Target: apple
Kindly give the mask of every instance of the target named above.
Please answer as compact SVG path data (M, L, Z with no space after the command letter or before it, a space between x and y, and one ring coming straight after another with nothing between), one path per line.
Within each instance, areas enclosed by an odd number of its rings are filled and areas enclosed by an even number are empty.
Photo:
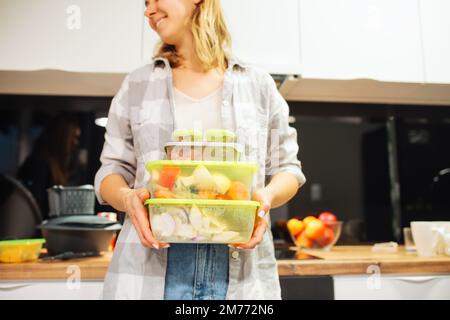
M323 212L319 215L318 219L322 221L325 225L330 226L334 225L337 221L337 216L330 212Z
M321 247L325 247L332 243L335 237L334 232L331 228L326 227L323 234L320 238L316 240L317 244Z

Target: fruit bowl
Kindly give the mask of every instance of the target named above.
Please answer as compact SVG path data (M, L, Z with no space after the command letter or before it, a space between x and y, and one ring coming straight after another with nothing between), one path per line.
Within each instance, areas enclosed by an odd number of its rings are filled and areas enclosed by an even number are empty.
M309 216L302 220L297 218L293 218L288 221L287 226L290 235L297 248L302 249L314 249L328 251L334 246L339 239L341 232L343 222L337 220L335 216L329 213L327 213L318 217Z

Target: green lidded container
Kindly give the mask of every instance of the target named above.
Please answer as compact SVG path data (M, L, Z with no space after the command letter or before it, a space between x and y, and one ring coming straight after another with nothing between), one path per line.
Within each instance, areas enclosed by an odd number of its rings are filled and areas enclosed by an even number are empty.
M32 239L10 240L0 241L0 262L9 263L17 263L31 261L36 261L39 257L42 246L45 242L45 239Z
M149 199L145 203L149 210L150 223L153 234L157 240L169 243L244 243L249 241L253 232L257 209L259 208L259 203L254 201L199 200L187 199Z
M254 163L244 162L216 161L166 160L155 160L147 162L146 167L151 176L149 183L149 189L153 198L180 199L198 199L221 200L250 200L252 189L254 176L258 169L258 165Z

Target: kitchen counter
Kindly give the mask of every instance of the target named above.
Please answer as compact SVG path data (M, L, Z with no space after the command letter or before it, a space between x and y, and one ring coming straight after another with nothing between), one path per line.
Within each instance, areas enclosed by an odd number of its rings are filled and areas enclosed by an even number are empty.
M380 272L384 274L450 274L450 257L445 256L427 257L419 257L414 253L407 253L401 245L396 253L373 253L370 246L336 246L329 252L324 252L309 250L304 251L317 259L298 260L294 259L277 259L279 274L283 276L360 275L366 275L373 266L378 267ZM82 281L91 280L102 281L113 253L108 252L99 257L95 257L60 261L44 261L40 260L36 262L15 264L0 263L0 281L60 280L67 279L73 271L73 266L78 266Z
M294 260L296 259L282 260L278 260L278 269L280 276L290 276L295 275L300 276L323 275L364 275L373 272L374 265L381 274L435 274L450 273L450 257L446 256L424 257L418 257L415 252L406 252L403 246L399 246L397 253L375 253L371 251L371 246L336 246L329 252L313 250L304 250L303 252L311 255L320 259Z

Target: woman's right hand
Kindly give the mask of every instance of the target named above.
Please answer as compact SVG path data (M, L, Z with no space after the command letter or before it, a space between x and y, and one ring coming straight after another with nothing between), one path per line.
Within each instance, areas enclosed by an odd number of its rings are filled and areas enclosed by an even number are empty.
M165 248L169 247L170 245L166 243L157 241L152 234L148 214L148 212L144 206L144 201L150 198L149 192L144 187L139 189L126 189L122 190L122 198L125 211L131 219L134 226L138 234L142 244L147 247L152 247L156 249Z

